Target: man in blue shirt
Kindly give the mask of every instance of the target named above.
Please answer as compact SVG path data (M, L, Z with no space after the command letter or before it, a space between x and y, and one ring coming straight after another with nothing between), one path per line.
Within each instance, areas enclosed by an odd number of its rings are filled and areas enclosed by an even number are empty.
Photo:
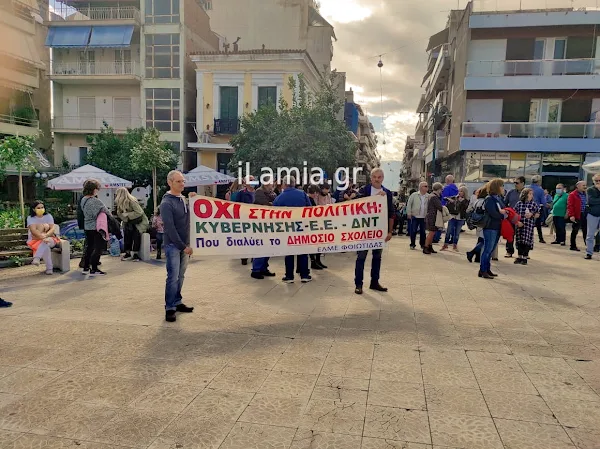
M359 190L358 198L362 198L370 196L381 195L387 197L388 233L385 242L391 240L393 234L394 220L393 197L391 192L382 185L384 178L384 174L383 170L379 168L374 168L371 173L371 182ZM373 249L372 254L371 278L370 289L381 292L387 292L388 289L380 285L379 281L382 255L383 249ZM359 295L363 294L363 289L364 267L369 250L357 251L357 258L355 268L355 293Z
M543 188L541 187L542 177L538 175L532 177L531 187L530 187L533 191L533 199L539 206L542 211L546 206L546 195ZM536 221L536 226L540 243L546 243L543 237L542 224L543 223L542 214L540 216Z
M310 207L311 203L307 194L302 190L296 188L296 179L292 176L287 176L284 180L281 194L273 201L273 206L280 207ZM298 255L297 259L302 283L309 283L312 279L309 274L308 255ZM285 264L286 272L285 277L281 280L285 283L294 283L294 256L285 256Z
M448 198L455 197L459 194L459 190L454 182L455 178L452 174L448 174L445 179L445 186L442 191L442 194L441 198L443 207L444 205L445 207L448 201ZM440 239L441 239L442 231L438 230L435 234L434 238L433 243L439 243Z

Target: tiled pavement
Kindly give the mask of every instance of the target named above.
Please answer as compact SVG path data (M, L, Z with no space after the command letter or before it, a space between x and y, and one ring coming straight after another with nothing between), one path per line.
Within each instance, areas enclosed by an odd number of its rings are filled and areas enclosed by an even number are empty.
M384 255L383 284L391 289L386 295L366 291L362 298L353 294L353 253L327 256L328 271L315 274L313 284L282 285L278 278L261 281L251 280L239 261L194 259L189 269L184 290L186 301L197 310L170 325L163 322L162 297L165 274L163 264L125 263L105 257L106 278L85 280L78 271L46 278L35 266L0 271L0 296L15 302L12 309L0 311L0 448L110 449L129 447L160 449L184 448L379 449L407 448L534 449L600 449L600 260L588 261L564 248L536 245L529 267L521 267L503 259L493 265L501 277L493 281L476 278L477 267L468 263L462 254L448 253L429 256L409 251L406 237L398 237ZM475 239L464 233L460 245L463 252ZM282 275L282 260L272 261L272 269Z

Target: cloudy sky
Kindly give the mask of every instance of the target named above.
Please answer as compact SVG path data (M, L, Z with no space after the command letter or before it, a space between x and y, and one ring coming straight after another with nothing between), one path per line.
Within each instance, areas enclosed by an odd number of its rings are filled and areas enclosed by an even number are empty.
M355 92L355 100L365 108L379 134L379 151L384 160L396 160L402 158L406 136L414 133L414 127L418 118L415 112L422 90L420 86L424 75L427 56L425 51L429 36L444 29L450 8L465 7L467 0L321 0L321 14L334 25L338 41L334 43L334 53L333 68L347 72L347 88L352 87ZM384 64L382 72L382 84L378 67L379 55L384 53L382 60ZM382 146L384 129L387 144ZM381 86L383 86L383 109L381 102Z

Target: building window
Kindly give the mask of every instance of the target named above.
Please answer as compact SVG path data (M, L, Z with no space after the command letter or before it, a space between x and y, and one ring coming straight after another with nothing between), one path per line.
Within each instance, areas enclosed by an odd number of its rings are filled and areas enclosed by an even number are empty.
M145 6L146 24L162 24L179 23L180 21L179 6L179 0L146 0Z
M146 78L171 79L180 77L180 34L150 34L146 36Z
M274 85L273 87L258 87L258 108L269 105L273 105L273 106L277 104L277 89Z
M146 127L153 127L160 131L173 132L180 132L180 89L155 88L153 89L145 89L146 97Z
M88 148L86 147L80 147L78 148L79 164L77 165L83 165L86 161L87 156L88 152Z

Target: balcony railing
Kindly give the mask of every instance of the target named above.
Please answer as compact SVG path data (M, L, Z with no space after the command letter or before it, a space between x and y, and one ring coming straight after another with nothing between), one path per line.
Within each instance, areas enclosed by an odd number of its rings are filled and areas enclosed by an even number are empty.
M229 134L231 135L239 133L240 129L240 123L239 119L214 119L214 134Z
M56 76L118 76L127 75L140 76L139 63L134 61L93 62L68 62L52 61L51 75Z
M493 61L469 61L467 65L467 76L480 77L526 76L553 76L576 75L587 75L600 74L600 59L551 59L549 60L515 60Z
M12 124L13 125L29 127L34 128L39 128L39 121L37 120L27 119L9 115L0 114L0 123Z
M498 123L468 122L462 124L462 137L509 138L577 138L600 139L600 122L588 122L566 123L526 122L510 123L506 122Z
M51 20L58 21L83 21L92 20L96 21L111 20L134 20L139 23L141 19L140 11L137 8L125 6L105 7L80 7L76 9L67 5L63 5L63 7L54 12L56 13L51 15Z
M139 128L142 124L141 117L123 116L108 117L92 115L82 115L76 116L55 116L52 121L52 128L76 131L82 131L99 130L103 128L105 123L116 131L125 131L129 128Z

